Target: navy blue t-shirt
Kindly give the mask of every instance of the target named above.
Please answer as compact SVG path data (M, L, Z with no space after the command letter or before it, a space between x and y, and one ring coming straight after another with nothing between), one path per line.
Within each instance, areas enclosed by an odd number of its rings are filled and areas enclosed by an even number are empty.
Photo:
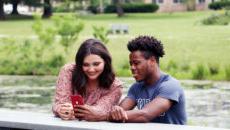
M161 97L173 101L173 104L170 109L166 112L155 118L151 120L151 122L162 123L175 124L179 124L183 125L186 124L187 119L186 115L185 106L185 97L184 92L179 82L171 76L161 73L160 79L155 83L154 84L149 86L145 86L144 82L137 82L131 86L131 87L128 92L127 98L131 98L131 99L135 100L138 109L142 109L143 108L145 104L147 104L157 97Z

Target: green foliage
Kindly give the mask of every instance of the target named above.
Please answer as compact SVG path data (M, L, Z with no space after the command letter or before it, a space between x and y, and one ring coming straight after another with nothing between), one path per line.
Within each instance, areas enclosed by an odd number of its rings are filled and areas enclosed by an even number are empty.
M1 57L0 64L1 68L0 69L0 73L3 74L7 74L26 75L38 75L53 74L57 74L57 73L60 68L65 62L63 55L49 54L43 52L47 51L46 49L41 52L36 51L36 48L41 45L35 44L30 40L27 39L21 43L19 42L13 42L13 43L9 40L12 43L10 44L6 42L6 43L0 48L5 50L0 53L5 57ZM45 59L43 58L46 57Z
M68 47L69 49L76 40L77 40L80 33L83 30L84 26L83 22L82 22L74 16L72 15L65 15L63 16L56 16L52 18L52 25L48 26L48 27L43 25L41 19L41 17L35 16L35 20L36 19L32 27L36 34L38 35L39 39L43 44L39 50L40 51L41 51L45 48L43 47L52 46L50 45L56 43L56 39L58 44L59 43L63 46L66 53L67 55L68 51ZM60 37L59 39L54 38L57 36L61 36Z
M83 30L84 26L83 22L76 18L75 16L71 15L65 15L61 17L60 16L54 17L53 20L54 20L57 33L61 38L60 42L61 44L64 48L66 53L68 53L68 47L69 49L76 40L77 40L80 33Z
M223 1L218 1L210 3L209 6L210 9L217 10L230 7L230 0L221 0Z
M208 66L210 74L213 75L217 75L219 72L220 71L219 66L218 64L209 64Z
M227 11L223 14L216 14L212 15L209 17L204 19L202 22L204 25L228 25L230 21L230 15L229 11Z
M197 65L192 71L192 78L195 79L202 80L206 78L208 73L207 69L206 68L203 64L197 64Z
M123 7L124 12L130 13L141 12L141 13L146 12L154 12L158 10L159 6L155 4L147 4L137 3L133 3L131 4L122 4L122 9ZM108 5L105 9L105 13L115 13L116 11L116 6L114 5Z
M35 21L33 25L32 24L32 28L38 37L39 39L43 44L44 45L49 45L53 43L55 39L56 32L54 28L55 27L44 27L43 23L42 25L42 20L40 16L35 15Z
M177 63L175 61L171 60L168 62L168 64L166 70L169 71L176 70L178 67Z
M117 73L119 76L123 76L126 77L131 76L130 66L128 61L126 61L122 63L117 71Z
M87 10L88 10L93 13L96 14L100 12L100 1L102 2L103 7L107 6L110 2L106 0L101 0L103 1L100 0L90 0L90 6L88 6Z
M93 26L92 25L93 29L93 36L98 39L102 41L102 42L106 44L109 43L108 32L108 30L102 26L101 27Z
M230 65L229 65L225 67L225 76L226 80L230 81Z

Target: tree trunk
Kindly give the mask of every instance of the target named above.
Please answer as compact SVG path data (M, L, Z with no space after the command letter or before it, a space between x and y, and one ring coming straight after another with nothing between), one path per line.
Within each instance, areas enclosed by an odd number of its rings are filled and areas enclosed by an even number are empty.
M117 16L120 17L121 17L125 14L124 13L123 9L121 5L121 0L114 0L116 7Z
M5 19L4 10L3 5L4 7L4 5L2 0L0 0L0 20L1 20Z
M20 0L13 0L11 1L13 8L13 10L11 14L14 15L18 15L19 13L17 9L18 5L20 2Z
M44 9L43 16L41 17L46 18L50 18L48 17L52 16L52 6L50 0L44 0Z

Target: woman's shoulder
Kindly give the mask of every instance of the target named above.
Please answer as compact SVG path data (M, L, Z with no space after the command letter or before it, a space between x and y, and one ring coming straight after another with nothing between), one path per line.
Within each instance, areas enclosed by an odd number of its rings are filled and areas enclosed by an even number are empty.
M121 87L121 89L124 83L118 78L116 76L111 86L111 88L114 88Z
M65 64L61 69L63 71L65 71L70 72L68 71L72 72L74 69L76 65L74 64L76 63L67 63L69 64Z

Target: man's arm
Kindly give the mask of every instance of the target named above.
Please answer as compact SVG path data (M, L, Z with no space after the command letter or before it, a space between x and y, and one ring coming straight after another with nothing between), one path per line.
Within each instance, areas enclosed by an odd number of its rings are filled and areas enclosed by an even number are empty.
M163 113L167 111L168 111L168 109L172 106L173 102L168 99L162 98L163 97L158 97L156 98L149 103L144 106L143 109L139 110L126 110L127 118L126 122L149 122L154 118L161 115Z
M133 99L126 97L127 98L123 99L119 105L121 107L125 110L128 111L126 110L131 110L135 107L136 103Z
M126 97L126 98L122 100L122 102L118 105L120 106L114 106L111 111L109 116L109 120L112 121L121 121L125 122L123 121L128 120L127 113L126 115L126 110L131 110L135 107L136 103L135 100L134 100L130 98Z

